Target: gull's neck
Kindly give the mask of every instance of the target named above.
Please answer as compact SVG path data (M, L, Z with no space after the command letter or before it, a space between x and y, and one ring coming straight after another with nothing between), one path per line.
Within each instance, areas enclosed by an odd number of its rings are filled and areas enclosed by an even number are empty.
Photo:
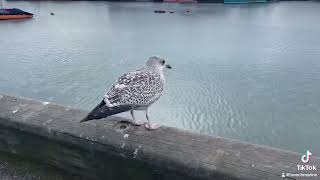
M163 67L157 67L156 69L160 75L160 79L164 81L165 81L165 79L163 71Z
M163 71L163 68L165 67L161 66L152 67L150 66L145 66L145 70L154 72L155 73L160 75L160 79L164 81L165 79Z

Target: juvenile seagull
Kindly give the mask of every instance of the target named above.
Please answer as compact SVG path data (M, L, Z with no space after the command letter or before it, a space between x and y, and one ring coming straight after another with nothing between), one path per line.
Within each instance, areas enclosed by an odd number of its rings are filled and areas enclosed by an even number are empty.
M135 71L127 73L121 76L118 80L105 95L103 100L82 120L79 122L83 122L95 119L99 119L119 113L127 111L130 111L132 118L132 123L136 125L141 125L145 124L146 129L156 129L160 127L160 125L154 124L150 124L148 113L148 109L153 103L159 99L162 94L164 86L165 80L163 70L165 68L171 69L170 65L165 64L165 60L156 56L154 56L149 58L145 66ZM146 114L147 124L143 121L136 121L134 114L134 110L144 110Z

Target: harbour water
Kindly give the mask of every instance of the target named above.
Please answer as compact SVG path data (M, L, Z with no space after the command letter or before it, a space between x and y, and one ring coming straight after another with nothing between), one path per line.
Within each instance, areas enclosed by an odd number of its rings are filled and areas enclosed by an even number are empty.
M90 111L101 99L106 91L121 74L143 65L149 56L158 55L164 57L173 68L166 71L166 86L164 95L150 110L150 117L153 122L201 133L206 133L299 152L303 152L308 149L315 154L320 154L319 140L320 136L320 43L319 32L320 2L284 2L242 5L206 4L121 3L86 1L12 1L4 3L8 7L16 7L35 14L35 18L28 20L0 21L0 92L12 95L26 97L61 104ZM171 10L175 13L155 14L154 9ZM138 116L141 120L145 116L141 112ZM120 115L130 117L128 112Z

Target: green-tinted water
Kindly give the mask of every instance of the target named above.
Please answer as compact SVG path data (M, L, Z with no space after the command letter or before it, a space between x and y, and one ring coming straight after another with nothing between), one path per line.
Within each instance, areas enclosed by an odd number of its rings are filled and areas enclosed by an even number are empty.
M155 54L163 56L174 67L166 73L167 82L165 95L150 109L150 115L153 121L166 125L216 135L302 152L307 148L319 156L320 119L320 46L319 31L320 3L312 2L293 2L241 5L203 4L186 5L180 4L85 2L87 1L73 2L29 1L25 2L6 2L6 7L17 7L36 14L33 20L0 21L0 92L58 103L78 108L89 110L95 106L119 75L144 64L147 57ZM156 14L152 12L156 9L174 10L173 14ZM190 9L192 13L187 13L185 9ZM56 13L51 17L50 12ZM130 117L125 113L121 115Z

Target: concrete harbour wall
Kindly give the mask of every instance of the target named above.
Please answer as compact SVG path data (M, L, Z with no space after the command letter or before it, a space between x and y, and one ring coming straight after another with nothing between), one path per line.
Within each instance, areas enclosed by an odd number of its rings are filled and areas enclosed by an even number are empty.
M53 104L15 97L0 95L0 151L23 157L36 162L44 163L79 176L95 179L137 179L141 180L154 179L184 179L226 179L230 180L241 179L245 180L278 179L286 179L281 177L282 172L298 173L297 166L300 162L300 155L296 153L219 137L197 134L169 127L162 127L157 130L149 131L142 127L134 126L125 119L113 116L103 120L84 123L78 123L88 112ZM320 158L314 157L310 163L320 168Z

